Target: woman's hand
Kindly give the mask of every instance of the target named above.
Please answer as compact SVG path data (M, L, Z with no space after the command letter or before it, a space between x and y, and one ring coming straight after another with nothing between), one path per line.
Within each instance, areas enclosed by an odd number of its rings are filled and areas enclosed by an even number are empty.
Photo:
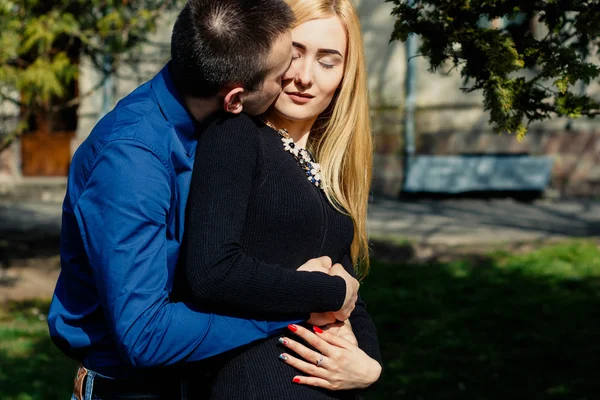
M335 328L340 332L343 327L334 327L326 331L314 326L316 334L298 325L290 325L289 329L295 333L320 352L317 352L287 337L280 338L280 343L298 354L303 360L294 357L287 353L280 354L280 359L289 365L309 375L310 376L297 376L293 379L294 383L319 387L329 390L344 390L365 388L376 382L381 373L381 367L378 362L372 359L355 344L333 333Z
M356 346L358 346L358 342L353 332L350 321L348 320L343 322L339 322L331 323L327 325L322 327L323 331L329 332L336 336L346 340Z
M332 265L332 261L330 257L326 256L322 256L322 257L310 259L304 264L297 268L297 271L312 272L321 272L329 275Z
M326 312L322 313L310 313L310 319L306 322L310 325L323 327L324 326L331 325L337 322L337 319L334 317L332 312Z
M331 316L325 315L330 313L320 313L324 315L317 316L316 314L311 315L311 324L316 325L322 325L333 322L337 320L343 321L348 319L355 307L358 296L359 282L348 273L341 264L332 264L331 258L327 256L324 256L307 261L295 271L312 272L320 272L328 274L332 276L338 276L344 279L346 287L346 295L341 309L336 311L331 312Z

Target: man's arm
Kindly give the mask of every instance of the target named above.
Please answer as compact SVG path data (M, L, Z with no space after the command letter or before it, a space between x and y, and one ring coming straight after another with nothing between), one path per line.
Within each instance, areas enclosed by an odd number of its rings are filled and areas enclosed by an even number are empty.
M88 178L87 184L74 208L76 218L93 273L103 312L120 351L128 362L137 367L163 366L182 361L195 361L221 353L268 336L287 324L246 320L198 312L188 304L170 302L169 290L174 271L169 271L168 264L170 255L167 245L167 221L171 200L170 177L168 169L150 149L133 140L118 140L107 145L102 149Z

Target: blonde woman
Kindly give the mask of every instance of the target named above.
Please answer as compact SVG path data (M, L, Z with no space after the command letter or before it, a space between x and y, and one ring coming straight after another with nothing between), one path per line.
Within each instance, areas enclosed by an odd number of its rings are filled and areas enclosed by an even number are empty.
M292 334L255 343L216 359L206 366L213 378L203 396L213 399L310 399L355 398L356 390L367 387L378 379L381 372L379 348L375 328L362 300L358 299L348 321L335 323L346 300L344 280L303 267L299 273L294 271L310 259L328 256L334 263L330 275L338 274L342 266L350 273L365 276L369 267L365 221L371 172L372 149L362 37L356 12L350 0L287 0L298 20L292 34L293 47L292 66L283 78L283 91L272 107L257 121L243 115L236 117L222 115L215 118L199 137L189 202L185 264L189 295L209 311L258 319L309 320L309 326L300 323L289 325Z

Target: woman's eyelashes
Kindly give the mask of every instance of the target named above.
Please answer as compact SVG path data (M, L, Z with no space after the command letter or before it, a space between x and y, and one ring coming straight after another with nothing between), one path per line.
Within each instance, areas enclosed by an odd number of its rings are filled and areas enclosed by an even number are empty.
M318 64L324 69L331 69L335 68L336 64L336 63L329 60L321 61L323 60L318 60ZM302 55L299 53L294 53L292 56L292 62L294 62L302 58Z
M336 66L335 65L327 64L320 61L319 60L319 64L322 68L327 69L332 69Z

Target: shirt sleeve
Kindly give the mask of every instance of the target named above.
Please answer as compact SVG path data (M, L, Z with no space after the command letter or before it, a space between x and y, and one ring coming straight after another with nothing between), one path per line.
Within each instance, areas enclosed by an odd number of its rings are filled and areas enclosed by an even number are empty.
M186 221L186 267L189 289L194 299L204 305L229 312L272 318L293 315L307 315L312 312L337 311L342 307L346 293L345 283L342 278L318 272L299 272L294 270L301 265L284 267L265 263L244 253L240 242L246 219L247 208L254 178L259 168L260 146L258 139L259 131L254 121L249 116L242 115L226 118L209 126L201 135L198 143L188 205L188 213Z
M359 347L370 357L377 361L382 366L382 362L379 343L377 334L377 330L373 322L371 317L367 311L367 306L360 294L355 307L349 319L352 326L353 333L357 339ZM347 255L343 258L342 264L347 271L354 277L356 276L350 257Z
M167 168L151 150L135 140L123 139L109 143L101 150L91 171L86 186L74 208L75 215L93 274L104 316L120 351L128 362L135 367L148 367L169 365L182 361L194 361L227 351L273 334L287 324L239 319L199 312L191 304L170 302L169 293L173 271L169 268L167 251L167 221L171 198L171 178Z

